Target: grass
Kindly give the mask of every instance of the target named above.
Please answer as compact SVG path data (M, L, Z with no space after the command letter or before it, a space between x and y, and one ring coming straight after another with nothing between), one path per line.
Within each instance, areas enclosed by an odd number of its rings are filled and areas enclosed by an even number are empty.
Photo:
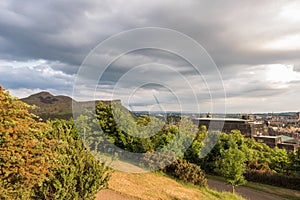
M269 185L252 182L247 182L244 186L252 189L264 192L278 196L291 200L299 200L300 198L300 191L283 188ZM215 176L207 175L208 178L218 180L224 182L225 182L225 178L217 176Z
M267 185L253 182L248 182L245 186L253 189L263 191L267 193L273 194L281 197L286 198L290 200L299 200L300 198L300 191L283 188L278 187L274 186Z
M106 155L101 154L101 158L103 159L112 166L116 169L122 169L122 171L137 172L139 173L129 173L118 171L114 171L111 178L109 182L109 189L110 189L118 193L137 198L137 199L152 200L164 199L165 200L198 200L205 199L211 200L224 199L243 200L243 197L227 192L223 192L221 193L211 189L193 185L194 184L185 183L182 181L172 178L166 174L161 172L148 172L128 162L122 161L117 159L113 161L111 157Z
M191 200L199 200L204 199L211 200L224 199L242 200L243 198L237 195L226 192L219 193L219 192L206 188L201 187L175 180L162 173L141 173L137 174L114 171L109 182L109 187L110 189L122 194L140 199L151 200L156 200L160 199L169 200L182 200L186 199Z

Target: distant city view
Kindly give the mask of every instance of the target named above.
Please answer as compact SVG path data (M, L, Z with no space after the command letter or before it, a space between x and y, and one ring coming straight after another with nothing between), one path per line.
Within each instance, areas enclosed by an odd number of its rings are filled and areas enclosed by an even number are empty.
M207 200L300 200L300 1L294 0L270 1L228 1L190 0L182 1L140 0L120 1L96 0L74 1L0 0L0 200Z

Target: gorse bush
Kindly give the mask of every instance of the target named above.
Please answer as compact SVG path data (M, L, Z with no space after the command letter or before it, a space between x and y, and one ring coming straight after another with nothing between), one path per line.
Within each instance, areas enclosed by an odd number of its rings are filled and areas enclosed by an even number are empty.
M205 187L207 183L206 184L207 181L205 177L204 173L199 166L192 163L187 162L186 160L180 159L174 162L170 165L165 168L165 172L170 175L183 181L186 182Z
M43 134L49 127L46 123L39 123L34 120L34 116L29 113L28 110L30 106L10 96L9 93L0 86L0 199L29 199L32 194L32 188L41 183L48 178L51 178L52 173L49 169L50 167L54 168L56 166L54 162L55 156L52 149L55 142L55 140L50 140L44 137Z
M15 98L11 97L0 85L0 199L14 200L17 199L61 199L65 200L82 199L86 200L93 199L98 190L106 187L110 176L108 168L94 158L89 151L86 150L78 136L77 132L72 121L60 121L58 120L46 123L36 122L37 116L32 115L27 111L31 107Z
M169 165L176 160L176 157L174 153L172 152L159 152L150 151L146 152L141 160L141 166L144 167L149 170L155 170L164 169L165 167L165 166Z

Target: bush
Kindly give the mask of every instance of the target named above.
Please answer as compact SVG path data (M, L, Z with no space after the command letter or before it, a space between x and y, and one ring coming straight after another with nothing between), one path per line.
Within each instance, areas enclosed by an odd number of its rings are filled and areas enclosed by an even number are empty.
M55 152L58 154L58 164L60 167L51 169L54 175L54 177L46 181L41 185L36 187L34 199L62 199L66 200L81 199L87 200L94 199L97 192L101 189L106 188L110 176L108 168L94 158L89 151L85 149L74 128L73 122L67 121L58 121L51 122L52 129L49 133L48 137L57 139L59 142Z
M187 162L186 160L180 159L174 162L170 165L165 168L165 172L170 175L181 180L185 182L191 183L195 185L200 185L198 186L206 187L206 183L207 181L203 172L199 166L192 163Z
M175 154L172 152L162 152L160 153L152 151L147 151L141 159L141 165L147 169L152 171L154 170L158 170L166 168L164 167L171 164L175 159Z
M40 184L48 177L51 177L51 172L48 168L56 166L53 163L55 157L52 150L52 143L54 140L50 141L42 135L48 128L47 124L36 122L33 115L28 112L30 106L9 95L10 94L0 86L0 199L29 199L35 185Z

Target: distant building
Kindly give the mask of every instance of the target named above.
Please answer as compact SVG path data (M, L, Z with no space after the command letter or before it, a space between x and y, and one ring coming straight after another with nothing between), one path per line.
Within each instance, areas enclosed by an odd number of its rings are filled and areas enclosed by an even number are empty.
M281 143L280 137L276 136L272 136L258 135L259 136L254 136L254 138L257 142L262 143L264 143L268 145L269 147L274 148L276 146L277 146L278 143Z
M195 123L198 123L199 128L200 127L204 125L208 128L206 129L215 130L219 130L226 133L231 133L232 130L240 130L242 134L246 137L252 137L255 135L267 135L267 127L264 123L260 122L256 122L251 120L234 118L199 118L195 119Z
M282 149L286 149L287 152L296 152L298 147L299 147L299 143L294 138L283 135L274 136L258 135L256 136L254 136L254 138L257 142L266 144L270 147L273 148L277 146L277 147Z

